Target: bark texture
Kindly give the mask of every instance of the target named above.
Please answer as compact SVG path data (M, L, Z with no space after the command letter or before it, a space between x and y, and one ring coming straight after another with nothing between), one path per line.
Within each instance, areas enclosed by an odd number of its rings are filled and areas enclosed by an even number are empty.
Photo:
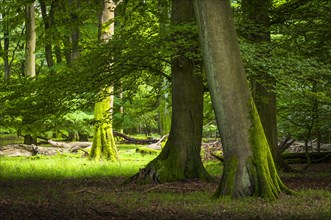
M181 180L192 179L211 180L211 178L203 166L200 155L202 135L203 111L203 86L201 73L197 69L193 61L183 54L179 54L173 59L172 66L172 111L171 128L169 136L165 146L157 158L152 161L143 169L139 173L133 177L133 181L144 182L157 182L161 183ZM194 11L192 1L176 0L172 0L172 23L181 23L193 21L194 17Z
M117 161L118 159L117 150L114 139L112 131L111 112L111 108L113 100L109 94L111 91L109 86L106 91L103 91L107 93L99 92L102 97L101 101L96 102L94 110L94 121L95 119L94 131L92 147L90 157L90 159L101 160L99 159Z
M35 77L36 73L35 68L35 53L36 43L35 18L35 14L34 3L27 3L26 6L25 20L26 24L26 40L25 61L25 74L26 76Z
M96 102L94 110L94 116L96 123L94 127L93 143L90 158L98 160L103 159L109 160L116 161L118 160L117 149L114 138L113 134L112 125L112 116L113 102L114 98L112 94L113 90L112 86L109 86L99 93L99 97L100 99ZM101 42L107 42L111 37L114 33L114 22L111 22L111 24L106 24L112 19L114 19L114 14L115 4L111 1L106 0L103 2L102 13L100 19L100 27L99 38Z
M224 170L216 196L224 196L237 197L254 195L264 197L270 199L275 199L282 190L288 191L278 176L272 157L255 105L250 93L242 62L230 4L229 0L209 1L195 0L195 9L198 22L204 62L213 105L222 142L224 158Z

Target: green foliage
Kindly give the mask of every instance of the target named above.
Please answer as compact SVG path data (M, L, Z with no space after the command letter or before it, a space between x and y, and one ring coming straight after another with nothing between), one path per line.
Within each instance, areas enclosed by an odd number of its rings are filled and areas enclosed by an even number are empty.
M70 113L64 115L58 122L59 123L56 127L54 126L55 129L65 130L77 133L86 134L90 136L92 135L93 128L92 124L94 116L93 117L93 112L85 112L77 110L77 111Z
M1 132L12 132L18 130L23 133L42 134L51 131L66 130L91 134L92 107L97 100L96 94L105 86L114 85L115 104L113 122L115 130L123 129L128 133L144 133L148 135L155 132L168 133L170 125L171 109L170 83L171 79L171 61L175 54L188 56L198 63L201 59L199 53L192 53L198 48L196 27L194 23L186 24L171 24L169 18L169 0L123 1L118 7L118 16L115 20L117 26L115 36L102 46L97 43L99 1L82 1L79 7L74 6L67 10L67 1L57 1L51 6L50 1L46 1L48 13L54 5L54 25L48 30L51 37L47 38L40 12L36 10L38 45L36 53L37 57L37 77L33 80L24 78L22 74L22 64L24 60L24 9L24 1L1 1L0 11L2 15L0 29L0 44L4 46L4 39L10 39L10 47L8 52L1 46L0 75L3 76L4 56L7 53L11 62L11 77L9 83L0 79L0 122ZM331 131L330 122L330 68L330 53L331 49L329 24L330 20L330 4L328 0L298 1L274 1L270 11L271 43L256 44L240 39L243 58L248 77L253 77L259 72L268 72L277 79L279 135L289 134L299 139L314 139L321 134L324 142ZM67 66L64 60L66 53L72 49L67 40L73 30L80 28L79 46L81 58ZM204 135L208 137L217 133L213 112L209 95L205 95L204 120ZM242 18L240 1L233 1L240 34L245 30L257 34L258 27L240 23ZM51 42L53 49L53 58L62 58L51 68L46 67L44 47L47 42ZM77 19L71 20L70 13L76 14ZM119 112L119 106L124 106L124 114ZM185 33L180 35L175 36L177 32ZM123 91L123 98L118 97Z
M280 136L292 135L294 138L304 140L312 140L318 137L327 142L327 137L330 132L330 104L331 99L330 80L331 72L330 53L331 49L330 32L328 26L330 19L330 14L325 12L330 10L331 4L327 1L273 1L274 5L270 9L270 24L271 42L267 41L256 43L249 42L241 38L240 40L242 53L246 72L249 78L255 77L257 73L267 73L276 78L277 83L276 90L277 94L278 126ZM246 34L247 28L253 34L259 36L257 32L260 28L252 26L252 24L243 24L241 19L240 8L237 11L238 32L242 35ZM264 84L267 83L260 80L259 83ZM316 14L322 15L316 18Z

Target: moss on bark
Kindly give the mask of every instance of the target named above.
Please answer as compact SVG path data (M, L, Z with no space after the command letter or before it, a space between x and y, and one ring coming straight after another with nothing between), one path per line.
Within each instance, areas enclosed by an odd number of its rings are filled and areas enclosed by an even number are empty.
M250 144L253 152L253 156L252 161L256 171L250 173L254 182L254 195L263 197L267 199L273 200L277 198L279 194L283 191L289 193L293 192L284 185L279 176L269 147L268 142L264 134L263 128L256 108L253 100L251 99L249 104L250 110L251 121L250 136Z
M111 113L110 109L112 105L111 106L112 101L112 97L108 94L100 100L101 101L96 102L94 112L95 118L94 133L92 147L90 157L90 159L99 160L107 160L116 161L118 160L117 149L114 139L112 130ZM110 92L110 86L107 90L107 92Z

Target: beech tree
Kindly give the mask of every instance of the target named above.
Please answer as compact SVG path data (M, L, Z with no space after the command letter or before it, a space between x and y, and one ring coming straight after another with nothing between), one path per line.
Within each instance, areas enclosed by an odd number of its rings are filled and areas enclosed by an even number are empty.
M115 143L112 130L112 113L114 96L112 95L113 87L109 85L103 89L99 93L99 98L95 104L94 112L95 120L93 140L92 148L90 156L91 159L99 160L102 159L118 161L117 150ZM113 1L105 0L102 6L102 13L100 17L99 38L101 42L107 42L111 37L114 33L114 21L110 21L114 18L115 3Z
M45 57L47 64L47 65L49 68L53 66L55 62L54 61L53 56L52 41L52 35L51 31L52 27L54 24L54 17L55 7L56 1L51 1L51 3L49 13L47 13L47 6L45 0L39 0L40 7L41 9L42 17L44 25L45 34L44 38L45 50Z
M194 0L197 20L199 27L200 39L209 88L223 147L224 161L224 167L222 176L216 196L224 196L237 197L254 195L264 197L272 200L278 197L278 194L283 191L290 192L280 179L277 172L272 156L256 107L249 89L242 62L230 4L229 0L210 1Z
M35 32L36 27L35 22L35 14L34 3L27 3L25 8L26 12L25 16L26 22L26 40L25 61L25 75L31 77L35 77L36 73L35 66L35 60L36 36L36 30Z
M203 166L200 155L202 136L203 108L203 95L204 91L202 77L200 69L196 64L193 59L188 57L182 49L178 48L178 52L172 62L171 70L172 78L172 113L170 134L166 143L160 154L135 176L133 178L134 181L159 182L161 183L189 179L195 179L210 180L211 178ZM172 8L171 21L173 25L184 24L194 21L194 14L193 3L191 0L187 1L172 0ZM175 41L180 39L181 35L185 35L179 31L174 36Z
M36 76L36 58L35 54L36 44L36 34L35 13L34 2L30 3L27 3L25 7L25 13L26 33L26 37L25 58L25 75L32 78ZM30 128L31 117L23 117L23 122L26 127L26 132L28 132L29 133L24 135L24 143L27 144L36 144L37 140L37 138L33 135L29 134L31 127Z

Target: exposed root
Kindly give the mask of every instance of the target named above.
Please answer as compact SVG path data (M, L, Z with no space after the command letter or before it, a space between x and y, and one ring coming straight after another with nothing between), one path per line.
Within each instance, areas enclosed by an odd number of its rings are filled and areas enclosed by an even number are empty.
M129 178L128 182L143 184L150 183L154 183L158 184L160 183L157 176L157 172L154 167L155 166L148 166L144 168L139 170L139 172L130 178Z

